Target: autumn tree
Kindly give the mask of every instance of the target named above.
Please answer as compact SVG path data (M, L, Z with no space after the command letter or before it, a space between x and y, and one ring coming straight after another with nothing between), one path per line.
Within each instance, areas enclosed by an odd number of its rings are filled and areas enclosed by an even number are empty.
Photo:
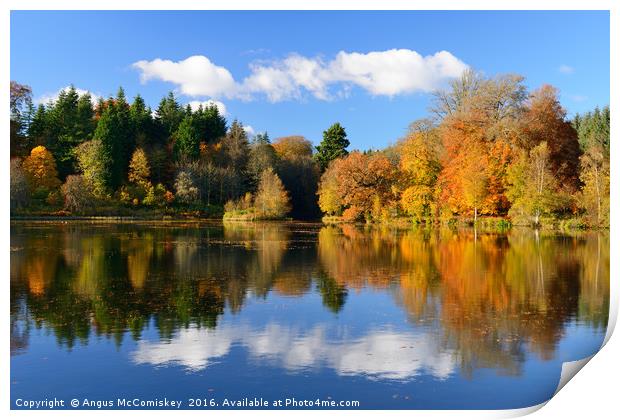
M466 116L460 117L451 117L442 122L439 129L444 152L441 159L442 170L438 178L437 187L437 194L442 213L446 215L465 215L474 209L465 194L465 185L466 179L463 175L467 172L471 174L472 166L472 160L476 161L485 158L479 155L484 149L484 127Z
M417 131L411 133L398 145L400 177L402 191L401 200L401 206L405 212L418 220L422 220L431 216L434 201L435 185L441 169L439 158L439 138L434 130Z
M507 74L489 78L469 69L460 78L452 82L449 89L436 93L432 110L439 119L439 131L444 151L442 158L443 169L439 178L439 198L445 210L453 214L471 213L476 220L478 212L489 215L503 215L507 212L508 201L505 195L506 181L506 170L512 159L516 145L522 134L520 122L525 111L525 103L527 95L522 76Z
M317 164L314 160L312 143L302 136L289 136L276 139L273 144L278 158L276 170L290 196L292 208L291 216L298 219L312 219L317 217L320 213L316 200L317 188L320 172Z
M28 180L28 176L22 167L22 161L18 158L12 158L10 162L10 205L11 209L15 209L23 207L28 204L30 197L30 188Z
M276 219L284 217L290 210L289 196L280 179L275 173L272 168L267 168L261 175L259 184L254 203L255 209L259 218L270 219Z
M387 157L380 153L365 154L355 151L343 158L333 162L321 178L320 193L331 192L328 186L337 183L337 195L341 197L344 217L350 220L357 220L371 217L373 206L378 201L380 206L388 206L394 198L392 187L396 176L395 168ZM329 179L334 177L336 181ZM328 201L318 198L324 202Z
M44 189L48 191L58 188L60 185L55 161L53 155L43 146L38 146L33 148L29 156L23 161L23 168L27 175L32 189Z
M81 212L93 205L93 199L90 187L82 175L69 175L66 180L61 189L64 200L64 208L73 212Z
M148 160L146 154L142 148L137 148L134 152L131 160L129 165L129 169L128 180L133 183L147 190L150 185L149 179L150 175L150 169Z
M591 224L595 226L608 226L610 213L610 166L609 157L602 146L592 142L580 159L581 169L580 179L583 184L583 193L582 191L583 204Z
M523 152L508 169L508 177L509 183L507 194L512 203L509 215L516 219L530 219L534 225L539 225L541 216L547 215L552 212L557 204L556 199L557 180L553 174L549 149L546 142L542 142L527 153Z
M472 69L468 69L458 78L451 81L448 88L434 92L433 102L430 109L432 113L439 121L464 114L477 115L481 122L485 122L491 126L519 118L523 110L523 104L527 96L526 88L523 83L524 77L513 74L503 74L490 78Z
M531 150L541 143L546 142L549 155L549 165L559 184L573 192L577 190L579 185L579 158L581 153L577 133L570 122L566 120L566 112L559 102L557 89L549 85L545 85L533 92L530 96L522 122L523 129L522 144L526 150Z
M317 193L320 210L328 215L341 215L344 206L342 198L340 194L340 186L338 177L339 173L339 166L341 159L333 162L322 176Z
M111 161L108 150L98 138L81 144L76 149L76 154L79 168L82 172L84 182L96 197L105 197L109 192L108 184L109 172L111 169Z
M331 161L344 156L348 153L346 149L350 144L345 130L337 121L325 131L323 133L323 139L320 144L316 147L317 151L314 157L322 172L326 170Z
M473 212L474 224L477 222L479 211L488 194L488 178L485 172L487 165L487 157L481 149L481 145L473 143L472 148L466 151L466 163L462 169L461 174L461 183L464 201L469 208Z
M198 196L199 192L190 173L188 171L182 170L177 175L175 181L175 193L176 198L180 203L187 204L194 204L198 200Z
M292 160L298 159L301 157L306 157L311 158L313 154L313 147L311 142L302 136L295 135L293 136L287 136L278 138L274 141L273 146L276 152L281 159Z

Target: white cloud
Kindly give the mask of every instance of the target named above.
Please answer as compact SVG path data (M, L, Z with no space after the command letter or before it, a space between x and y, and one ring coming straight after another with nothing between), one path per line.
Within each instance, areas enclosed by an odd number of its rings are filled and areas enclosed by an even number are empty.
M219 113L223 116L226 115L227 111L225 104L219 101L212 100L210 99L211 100L201 101L191 101L188 103L193 111L195 111L199 108L200 104L204 108L214 105L218 108Z
M145 82L154 79L175 83L185 95L237 98L248 100L263 95L271 102L302 98L305 92L320 100L329 100L335 96L344 95L355 85L373 95L390 96L432 91L449 79L459 77L468 66L449 52L441 51L425 57L410 49L393 49L364 53L340 51L332 61L326 61L319 57L307 57L294 53L281 60L250 62L250 74L241 81L235 81L229 70L214 64L205 56L194 56L178 62L159 59L134 63L133 67L141 71L141 80Z
M574 68L568 65L562 64L558 69L558 71L564 74L573 74L575 70L574 69Z
M206 56L191 56L184 60L177 62L169 60L156 59L151 61L142 60L135 63L131 66L141 71L140 79L143 84L151 80L160 80L170 82L178 85L182 93L189 96L203 96L220 97L224 95L228 96L232 94L236 91L236 87L235 82L230 72L225 68L214 64Z
M256 132L253 127L249 125L244 125L243 128L249 138L253 137L256 133Z
M328 99L327 85L333 77L324 63L318 58L311 59L293 53L285 59L264 64L251 64L251 75L244 80L241 90L250 93L264 93L270 101L275 102L300 97L302 88L308 91L319 99Z
M420 91L429 92L439 87L445 80L458 77L467 69L467 65L447 51L442 51L432 55L424 57L415 51L404 49L394 49L380 52L372 52L365 54L340 52L331 64L329 73L336 80L350 83L360 86L373 95L382 95L391 96L412 93Z
M51 102L55 102L62 91L66 91L70 89L71 86L66 86L53 93L47 93L40 96L34 99L34 103L38 105L39 104L47 104ZM85 94L90 93L91 97L91 101L94 105L102 97L87 90L79 88L74 88L80 97Z

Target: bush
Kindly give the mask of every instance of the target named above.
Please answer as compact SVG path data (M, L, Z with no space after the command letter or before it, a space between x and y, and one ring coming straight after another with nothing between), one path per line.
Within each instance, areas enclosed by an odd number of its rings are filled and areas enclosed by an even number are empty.
M51 206L56 206L60 204L61 200L61 195L58 190L50 191L46 198L46 203Z
M180 171L177 176L175 181L176 199L179 203L188 204L193 204L197 201L198 197L198 189L195 185L193 179L187 171Z
M64 205L65 209L75 212L81 212L90 207L93 201L93 197L87 184L87 183L81 175L71 175L67 177L65 184L64 184L61 189L64 200Z
M172 202L174 198L171 192L167 191L165 187L160 183L155 186L149 185L147 189L146 195L142 203L147 206L152 206L163 207L167 204Z
M512 227L512 223L508 220L504 219L500 219L496 224L496 227L501 230L507 230L511 228Z

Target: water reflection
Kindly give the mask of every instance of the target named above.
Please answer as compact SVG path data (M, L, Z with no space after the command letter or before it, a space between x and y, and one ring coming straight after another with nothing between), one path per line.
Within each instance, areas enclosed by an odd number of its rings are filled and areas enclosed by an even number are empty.
M177 364L194 371L204 369L229 353L234 344L243 346L253 358L280 366L290 371L298 371L326 365L341 375L361 375L382 379L400 380L410 378L423 371L437 378L447 378L455 368L455 360L452 354L441 349L441 343L431 334L398 333L393 331L370 331L364 336L333 342L327 338L327 327L319 324L308 331L297 331L292 327L273 323L260 330L254 330L247 326L226 325L215 330L182 329L174 339L166 343L155 341L141 341L131 358L136 362L157 365Z
M208 369L213 363L224 363L235 346L244 350L250 360L295 372L328 367L339 375L360 375L382 379L403 380L424 372L442 380L457 372L470 379L478 369L490 368L503 375L521 375L529 354L546 361L557 357L557 346L571 323L604 333L609 305L609 236L602 233L585 233L572 236L519 231L506 234L443 230L396 230L287 224L173 224L167 225L15 224L11 226L11 355L27 352L32 328L50 330L61 348L70 349L78 343L88 346L93 337L106 337L120 346L128 338L137 345L128 358L140 365L177 365L192 371ZM391 303L383 313L374 313L373 300L384 296Z

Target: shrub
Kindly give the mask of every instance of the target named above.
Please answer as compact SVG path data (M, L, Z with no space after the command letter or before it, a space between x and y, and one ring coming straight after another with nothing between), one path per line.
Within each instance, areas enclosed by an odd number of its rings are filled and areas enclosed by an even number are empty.
M187 171L180 171L177 176L175 181L176 199L179 202L185 204L192 204L196 202L198 198L198 189L195 185L193 179Z
M84 178L80 175L69 175L61 189L64 200L64 205L65 209L75 212L81 212L83 211L92 205L93 197Z
M164 186L160 183L155 186L149 185L144 199L142 204L149 206L155 206L162 207L169 203L174 199L171 192L167 191ZM166 199L167 195L172 196L170 199Z

